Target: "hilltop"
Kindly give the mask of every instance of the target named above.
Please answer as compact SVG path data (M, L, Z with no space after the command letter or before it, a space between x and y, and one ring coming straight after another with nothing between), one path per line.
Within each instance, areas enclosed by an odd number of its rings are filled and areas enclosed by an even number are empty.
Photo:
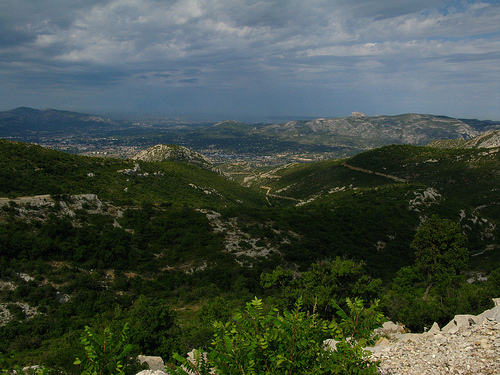
M160 144L141 151L137 154L131 157L132 160L140 160L148 162L174 161L192 164L208 170L214 170L216 169L212 161L208 158L199 153L189 149L187 147L175 145L166 145Z

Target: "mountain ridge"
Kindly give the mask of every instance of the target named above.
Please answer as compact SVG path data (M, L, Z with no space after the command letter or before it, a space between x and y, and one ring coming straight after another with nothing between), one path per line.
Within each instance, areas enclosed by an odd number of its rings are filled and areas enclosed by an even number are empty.
M433 139L438 138L442 139L457 138L469 139L481 134L478 130L460 120L447 117L412 113L390 116L381 115L369 117L359 112L355 112L349 117L329 119L321 118L309 121L292 121L268 126L263 128L260 132L269 133L297 133L302 135L317 134L326 134L341 137L357 137L364 140L371 140L375 143L382 140L392 143L408 143L422 145L428 143Z
M22 141L41 143L53 148L66 149L76 140L67 141L71 136L77 134L81 137L78 142L86 143L88 147L75 146L72 152L95 147L91 138L107 139L107 147L116 143L139 146L144 149L160 143L167 144L180 144L196 151L229 155L253 155L286 154L305 159L314 159L310 155L323 155L329 158L347 157L366 150L390 144L409 144L424 145L436 140L457 139L468 140L486 131L498 130L500 126L498 121L470 119L458 119L447 116L411 113L396 115L386 115L368 116L360 112L354 112L350 117L330 118L318 118L311 120L296 120L279 123L269 123L247 124L236 121L222 121L215 124L185 124L181 126L173 126L162 119L132 122L124 120L115 120L102 116L52 109L41 110L25 107L19 107L9 111L0 112L0 137L9 137ZM126 151L115 153L125 157L133 156L131 149ZM58 135L52 138L50 132Z

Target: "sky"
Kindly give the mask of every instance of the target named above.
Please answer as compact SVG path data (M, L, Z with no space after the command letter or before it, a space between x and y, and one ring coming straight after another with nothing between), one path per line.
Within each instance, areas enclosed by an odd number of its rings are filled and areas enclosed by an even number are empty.
M119 117L178 117L215 121L227 119L252 122L297 118L344 117L356 111L371 115L391 115L414 112L465 118L500 120L500 0L460 1L427 0L11 0L0 0L0 111L23 106L41 109L52 108Z

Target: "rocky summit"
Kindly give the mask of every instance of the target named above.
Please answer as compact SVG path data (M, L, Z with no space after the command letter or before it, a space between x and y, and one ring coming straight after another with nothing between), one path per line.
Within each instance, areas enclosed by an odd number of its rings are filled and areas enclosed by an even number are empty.
M183 146L159 144L141 151L130 159L135 160L150 162L175 161L189 163L207 170L215 170L216 169L211 161L206 157L199 153L189 149Z

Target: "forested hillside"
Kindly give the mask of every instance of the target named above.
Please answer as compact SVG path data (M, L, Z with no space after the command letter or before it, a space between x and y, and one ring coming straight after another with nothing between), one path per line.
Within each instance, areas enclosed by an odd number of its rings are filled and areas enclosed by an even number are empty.
M291 310L300 296L302 312L314 310L325 319L331 319L335 311L331 299L345 308L345 297L362 298L366 303L381 298L380 308L390 318L402 321L416 331L433 321L446 322L457 313L484 311L497 292L500 279L498 187L500 175L499 149L440 149L404 145L383 147L341 160L286 165L246 180L243 186L212 171L185 162L129 160L76 156L29 144L1 140L0 145L0 349L0 367L39 363L71 373L80 373L73 360L84 355L77 344L85 325L94 329L131 327L130 339L135 351L160 356L169 362L173 352L184 353L195 347L208 347L212 337L214 320L226 321L235 311L257 295L269 305ZM438 227L441 253L428 255L427 239L433 241L433 230ZM439 267L430 267L427 256L434 256ZM488 275L488 281L472 281Z

